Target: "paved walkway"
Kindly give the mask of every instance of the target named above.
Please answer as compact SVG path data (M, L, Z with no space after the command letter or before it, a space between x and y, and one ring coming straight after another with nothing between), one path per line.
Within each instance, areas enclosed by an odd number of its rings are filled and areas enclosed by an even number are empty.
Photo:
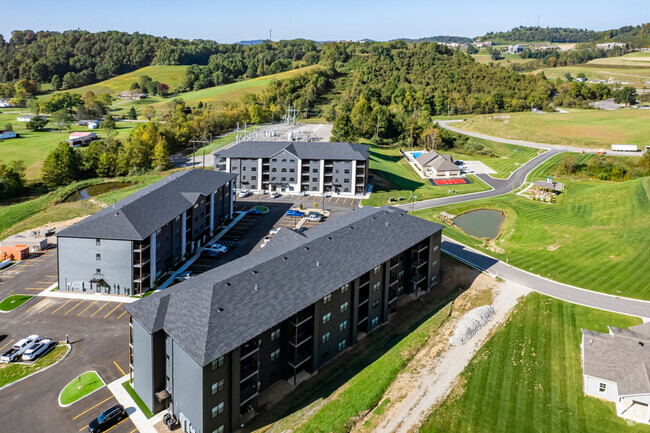
M73 299L97 301L102 301L124 303L133 303L141 298L134 298L129 296L115 295L100 293L81 292L60 290L53 291L59 284L54 284L36 295L40 297L47 297L58 298Z
M448 130L465 135L502 143L542 149L552 149L560 151L565 151L596 154L599 149L593 149L567 146L518 140L495 137L458 128L451 126L454 123L464 122L464 120L451 120L447 121L440 121L438 122L441 127ZM643 152L627 152L613 151L609 149L605 149L607 155L628 156L641 156Z
M112 392L116 399L125 409L129 417L140 433L157 433L157 431L153 425L159 422L167 411L162 411L155 415L150 419L148 419L128 393L122 384L129 380L129 376L126 375L107 385L108 389Z

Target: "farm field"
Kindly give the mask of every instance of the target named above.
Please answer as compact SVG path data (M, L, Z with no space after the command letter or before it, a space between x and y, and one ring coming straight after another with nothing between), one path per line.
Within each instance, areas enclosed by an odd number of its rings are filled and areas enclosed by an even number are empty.
M380 206L389 203L390 197L398 198L403 196L405 204L413 196L417 196L417 200L422 200L446 196L450 195L450 186L432 186L427 180L420 178L410 165L403 157L398 148L387 148L371 145L370 150L370 175L375 177L373 191L369 199L363 200L363 205ZM485 191L491 188L474 176L470 175L471 184L456 185L452 188L458 194Z
M94 132L101 138L105 136L104 132L98 129L90 130L86 127L80 127L73 124L70 130L63 130L60 134L48 125L44 131L35 132L25 129L26 122L16 122L16 113L0 113L0 126L4 127L7 122L11 123L14 131L20 134L20 138L8 139L0 142L0 163L5 163L12 160L24 160L26 167L26 180L35 180L40 178L40 172L42 164L48 153L52 151L61 141L67 140L69 134L76 131ZM116 138L125 138L137 124L132 122L116 122Z
M496 241L491 244L468 235L454 226L444 228L444 234L514 266L554 280L591 290L628 297L650 300L650 251L647 247L649 241L650 225L647 216L650 211L650 178L646 177L621 183L560 179L568 188L558 197L557 204L546 204L513 194L428 210L416 211L414 215L433 220L442 211L457 215L475 209L497 209L505 213L507 218ZM528 180L545 178L551 165L558 162L560 158L553 158L532 173ZM495 246L503 250L497 253Z
M155 81L167 84L172 92L183 84L187 66L171 65L154 65L135 70L135 71L120 75L98 83L68 90L67 91L83 95L89 91L96 93L109 93L113 96L117 96L120 92L130 90L130 86L134 83L138 82L141 77L145 75L149 76Z
M496 61L491 59L491 54L486 53L482 51L479 53L471 56L479 63L488 63L493 62L502 66L506 67L510 64L517 63L529 63L535 59L523 59L517 54L504 54L503 56L504 58Z
M447 399L434 409L419 431L424 433L441 432L561 432L567 433L650 432L650 426L630 423L616 416L615 404L584 396L580 345L582 328L607 333L607 325L625 328L642 323L639 319L574 305L532 292L516 307L510 318L478 352L462 374L458 384Z
M622 109L614 111L592 110L570 110L570 113L533 113L527 112L496 115L485 115L469 117L467 121L452 124L457 128L501 138L522 140L543 143L590 148L602 148L609 149L612 144L636 144L640 147L650 144L650 137L647 132L647 126L650 119L650 110Z

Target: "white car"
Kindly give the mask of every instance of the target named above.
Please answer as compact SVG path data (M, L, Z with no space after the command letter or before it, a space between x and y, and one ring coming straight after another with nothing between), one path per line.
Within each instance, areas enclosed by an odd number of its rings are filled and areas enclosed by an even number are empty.
M34 334L20 340L12 346L10 350L3 354L0 360L4 363L8 363L17 360L22 354L33 346L40 338L39 336Z
M219 252L221 253L225 253L228 252L228 247L227 247L224 245L219 243L215 243L215 244L209 246L204 249L206 249Z
M323 218L321 214L315 212L311 212L306 216L307 221L314 222L321 222Z
M23 353L22 358L23 361L31 361L35 360L39 357L51 346L52 340L50 339L41 339L34 345Z
M244 198L250 195L251 194L250 190L241 190L238 196L238 197L243 198Z
M270 194L270 197L275 199L276 198L280 197L281 195L281 194L277 192L274 192Z

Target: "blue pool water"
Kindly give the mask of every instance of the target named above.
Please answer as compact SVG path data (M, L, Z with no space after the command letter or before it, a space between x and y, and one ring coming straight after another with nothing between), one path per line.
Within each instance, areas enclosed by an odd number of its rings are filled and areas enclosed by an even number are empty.
M420 151L416 152L412 152L412 154L413 158L417 159L419 157L426 152Z

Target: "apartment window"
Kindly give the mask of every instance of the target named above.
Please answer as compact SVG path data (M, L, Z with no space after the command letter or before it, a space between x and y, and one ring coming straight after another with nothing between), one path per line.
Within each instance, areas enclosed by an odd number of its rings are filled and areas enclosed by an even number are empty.
M332 314L330 313L332 312L325 314L322 318L322 323L325 324L329 322L330 322Z
M599 392L603 392L602 393L606 392L607 385L605 384L607 383L600 383L599 386Z
M433 247L433 250L434 252L438 250L439 246L437 245Z
M294 173L295 171L295 169L294 168L290 168L289 172Z
M345 169L344 172L345 174L349 174L350 172L350 170L349 169Z
M287 171L287 169L286 168L282 168L281 171L281 172L286 173Z
M347 344L347 340L345 339L343 339L343 340L339 342L338 347L339 352L346 348Z
M271 162L277 162L277 159L275 158L271 160L273 161Z
M286 177L282 177L281 180L282 182L286 182Z
M288 161L286 159L282 159L282 163L286 163Z
M323 299L323 303L325 304L332 300L332 294L330 294L326 295Z
M347 188L344 188L344 192L349 192L349 188L345 187Z
M323 334L321 338L322 344L323 344L329 341L331 336L331 333L328 331L327 333Z
M244 171L246 171L246 166L245 166L241 169Z
M99 254L96 254L96 261L101 261L101 254L97 253Z
M398 278L402 278L404 275L404 270L402 270L398 272Z
M96 268L96 274L99 274L97 275L101 274L101 270L100 268Z
M337 169L336 168L335 173L339 173L339 169Z
M295 160L294 159L290 159L289 162L291 163L295 163Z
M343 181L343 183L349 183L349 178L344 178Z
M317 168L313 168L312 171L312 173L317 173L318 171L318 169Z
M398 295L399 294L402 294L403 292L403 288L404 290L403 286L399 286L397 290Z
M237 166L233 166L232 169L232 171L237 171L238 169L238 167Z
M315 187L312 187L312 191L317 191L317 187L313 186Z
M212 370L214 370L219 367L223 366L224 362L224 356L222 356L213 361L212 362L211 367L212 365Z
M379 317L377 316L378 317L374 317L371 321L371 327L373 327L373 328L378 325L379 321Z
M271 172L272 171L273 172L277 172L277 168L272 168Z
M277 178L276 177L272 177L272 179L271 180L275 182Z
M156 235L159 236L161 235L161 229L159 229L156 231Z
M274 331L271 332L271 341L274 341L280 337L281 329L279 328Z
M220 379L220 380L213 384L212 383L211 390L212 395L213 395L222 390L223 390L225 382L225 380L224 379Z
M381 282L378 282L373 285L373 293L377 292L380 288L381 286Z
M225 429L224 425L222 425L217 428L218 429L213 430L213 432L211 433L224 433Z
M295 180L295 178L294 177L290 177L289 180L290 182L294 182Z
M256 176L251 176L251 180L256 180Z
M340 308L340 312L343 313L348 310L349 302L347 302L347 301L342 304L341 304Z
M96 246L101 246L101 239L96 239Z
M246 180L246 176L243 176L242 179L245 180Z
M271 362L273 362L279 359L280 355L280 350L279 348L277 349L271 353Z
M318 182L318 178L312 178L312 182Z
M346 320L342 322L341 322L339 326L339 328L341 332L347 329L348 325L348 321Z
M251 171L256 171L256 168L258 167L253 167L252 166Z
M218 406L213 407L211 412L212 414L212 418L214 418L220 414L223 413L225 405L224 402L222 402L217 405Z
M438 262L437 261L433 261L432 264L432 268L435 268Z
M380 304L380 300L376 299L378 300L373 301L372 305L372 309L376 309Z
M346 293L349 289L349 283L345 284L345 285L341 287L340 292L342 294Z
M381 265L377 266L373 269L374 274L378 274L381 271L382 267Z

